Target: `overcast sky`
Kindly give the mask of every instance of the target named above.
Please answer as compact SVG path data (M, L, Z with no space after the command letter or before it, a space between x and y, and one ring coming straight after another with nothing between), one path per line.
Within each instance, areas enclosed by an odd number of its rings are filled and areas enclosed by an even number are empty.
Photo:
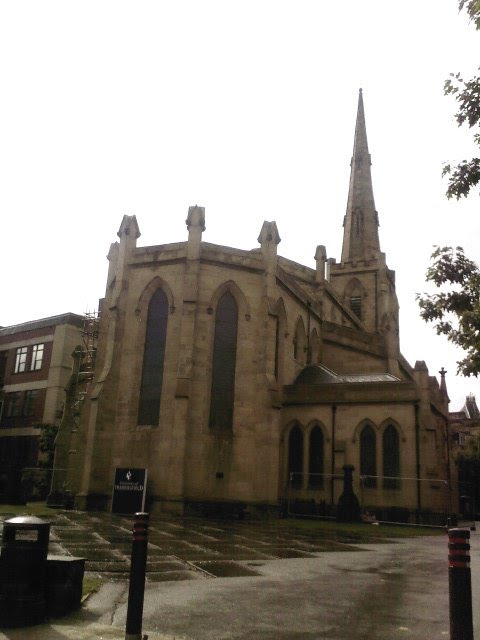
M401 348L410 363L425 359L432 375L445 366L452 409L460 409L467 392L480 396L480 380L455 378L456 362L462 355L420 319L414 293L425 291L424 276L434 244L462 245L470 257L478 261L480 232L479 195L460 202L446 200L442 163L470 157L475 152L471 133L458 129L453 118L455 103L443 95L443 82L450 72L473 73L480 63L480 35L457 10L457 0L405 0L399 4L377 0L258 0L82 1L4 1L0 3L0 207L2 219L0 325L5 326L69 311L79 313L94 309L104 292L108 253L124 214L136 214L142 234L139 246L187 240L185 220L189 204L206 206L205 241L247 249L256 247L263 220L276 220L281 239L279 254L314 268L315 246L325 244L328 256L339 259L359 87L363 88L376 205L380 216L380 242L390 268L396 271L401 314Z

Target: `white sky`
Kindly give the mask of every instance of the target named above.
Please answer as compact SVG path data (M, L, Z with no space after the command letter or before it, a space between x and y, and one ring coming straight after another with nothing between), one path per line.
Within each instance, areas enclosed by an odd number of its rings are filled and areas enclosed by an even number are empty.
M0 5L0 182L2 298L0 324L5 326L69 311L79 313L94 309L104 290L107 267L106 255L124 214L136 214L142 234L139 246L186 240L185 218L189 204L206 206L206 241L248 249L255 247L263 220L276 220L282 240L279 254L313 267L316 245L325 244L328 255L339 260L359 86L363 89L376 204L380 218L380 238L389 266L397 271L397 291L401 307L401 346L408 361L425 360L432 375L445 366L452 409L460 409L467 392L480 393L479 380L455 378L456 362L462 355L420 319L414 293L425 291L424 276L433 244L461 245L477 261L480 234L479 195L457 203L445 200L442 162L471 157L475 152L471 132L458 130L454 121L455 102L443 96L443 82L450 72L473 73L479 64L480 35L457 10L457 0L404 0L399 4L378 0L191 0L50 2L3 0Z

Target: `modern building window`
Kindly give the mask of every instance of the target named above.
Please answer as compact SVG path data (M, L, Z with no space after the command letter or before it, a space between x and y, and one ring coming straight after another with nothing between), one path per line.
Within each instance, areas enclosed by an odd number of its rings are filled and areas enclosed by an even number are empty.
M385 430L383 434L383 486L387 489L400 489L400 479L399 481L400 472L399 435L397 430L393 425L389 425Z
M302 486L303 472L303 433L299 426L295 425L291 430L289 434L288 445L288 473L289 487L298 488Z
M231 430L233 425L236 355L237 346L238 312L237 304L233 295L227 291L218 301L215 317L215 327L212 366L212 378L209 426L214 429Z
M319 426L315 426L310 433L309 448L309 487L319 487L323 486L324 460L324 443L323 432Z
M26 370L28 347L20 347L16 351L15 364L14 373L20 373Z
M20 406L21 392L14 392L6 394L6 417L15 417L19 415L20 411Z
M0 351L0 387L4 386L5 377L7 366L8 351Z
M370 425L366 425L362 430L360 436L360 474L363 478L363 487L377 487L376 472L376 435L373 429Z
M36 415L36 408L37 402L39 395L39 390L29 390L25 392L23 408L23 416L28 417L32 417Z
M31 366L32 371L40 370L42 367L44 352L44 344L33 345L32 351Z
M160 408L167 329L168 314L169 310L168 299L162 290L158 289L153 295L149 303L143 364L138 420L138 425L156 425L159 421Z

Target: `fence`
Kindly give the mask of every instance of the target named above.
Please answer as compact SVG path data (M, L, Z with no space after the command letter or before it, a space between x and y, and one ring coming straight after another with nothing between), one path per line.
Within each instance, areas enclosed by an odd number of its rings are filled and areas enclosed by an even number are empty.
M385 476L357 476L354 481L354 490L366 519L374 519L378 521L439 526L445 525L449 516L459 511L459 495L458 486L451 486L447 481L433 478L390 477ZM290 473L285 495L285 511L287 516L303 516L321 518L334 518L339 498L343 491L343 474L314 474Z

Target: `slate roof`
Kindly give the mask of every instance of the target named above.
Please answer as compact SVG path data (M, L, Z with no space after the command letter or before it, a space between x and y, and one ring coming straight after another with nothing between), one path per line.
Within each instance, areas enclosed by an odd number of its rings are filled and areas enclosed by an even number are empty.
M400 379L391 374L385 373L353 374L338 374L321 364L309 365L304 368L297 377L294 384L309 384L313 385L337 383L366 383L364 384L383 382L398 382Z

